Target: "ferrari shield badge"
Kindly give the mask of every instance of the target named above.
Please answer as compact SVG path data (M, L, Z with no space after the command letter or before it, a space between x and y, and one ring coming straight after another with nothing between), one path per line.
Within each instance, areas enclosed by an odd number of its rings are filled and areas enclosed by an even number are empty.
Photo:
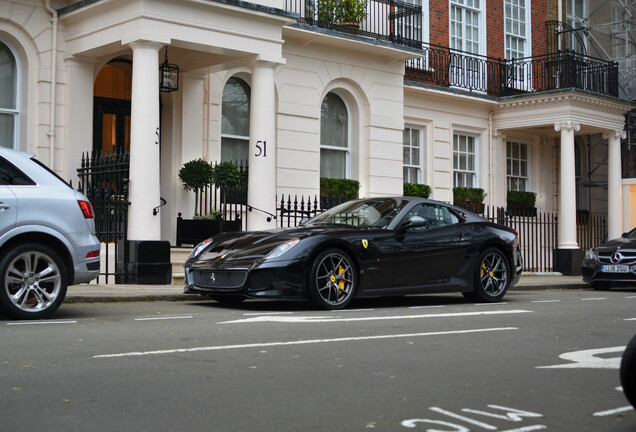
M366 250L368 247L368 240L364 239L363 238L362 243L363 246Z

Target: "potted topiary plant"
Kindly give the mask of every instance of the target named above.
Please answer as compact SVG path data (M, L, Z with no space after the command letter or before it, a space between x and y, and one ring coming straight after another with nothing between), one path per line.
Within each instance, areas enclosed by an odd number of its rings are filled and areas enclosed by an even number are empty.
M453 187L453 195L454 205L456 205L467 209L475 213L483 214L484 210L484 206L483 202L486 196L485 190L481 188L465 187Z
M507 192L507 209L509 215L514 216L536 217L537 211L535 206L536 198L536 193L533 192L517 191L512 190Z
M241 220L238 216L233 220L226 219L228 216L227 208L228 198L232 191L239 187L242 179L242 175L238 167L233 162L222 162L212 167L212 182L220 189L223 208L222 215L221 224L220 228L222 232L229 231L241 231Z
M199 204L199 193L213 182L213 169L211 165L203 159L199 158L185 163L179 171L178 176L182 183L185 191L194 191L195 195L195 206L193 219L182 219L182 213L178 213L177 222L176 243L178 247L184 244L189 244L196 245L201 241L211 236L219 233L219 214L215 212L207 215L202 215L198 214Z

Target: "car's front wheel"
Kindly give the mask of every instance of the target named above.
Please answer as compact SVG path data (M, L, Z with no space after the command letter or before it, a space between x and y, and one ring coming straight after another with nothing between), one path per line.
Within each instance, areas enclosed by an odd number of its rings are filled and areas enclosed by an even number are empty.
M9 250L5 257L0 260L0 305L5 313L15 319L39 319L51 316L58 308L65 298L67 287L67 274L65 265L58 255L51 249L43 245L32 243L25 243Z
M356 269L352 260L348 254L339 249L329 249L320 253L316 258L313 263L310 274L309 289L309 295L315 305L321 308L330 310L341 309L347 306L353 298L357 285L357 276Z
M473 301L488 302L496 302L501 300L505 294L510 283L510 272L508 262L503 253L498 248L489 248L481 253L476 262L474 278L474 291L463 293L465 297Z

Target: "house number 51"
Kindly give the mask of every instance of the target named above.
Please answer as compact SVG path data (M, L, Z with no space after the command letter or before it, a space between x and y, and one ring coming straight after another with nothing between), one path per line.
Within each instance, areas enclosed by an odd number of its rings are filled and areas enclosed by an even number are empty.
M256 142L256 147L257 151L255 154L256 157L267 157L266 141L262 141L260 140Z

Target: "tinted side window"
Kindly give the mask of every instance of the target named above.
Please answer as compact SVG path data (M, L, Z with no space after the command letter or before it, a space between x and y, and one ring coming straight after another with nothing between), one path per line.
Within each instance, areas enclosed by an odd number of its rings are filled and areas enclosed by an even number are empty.
M14 166L5 159L0 156L0 185L34 185L35 183L29 178Z
M429 222L426 226L414 228L410 228L409 231L417 231L446 226L458 223L458 219L456 215L449 211L447 207L431 204L418 204L411 209L407 214L407 218L413 216L419 216L427 220Z

